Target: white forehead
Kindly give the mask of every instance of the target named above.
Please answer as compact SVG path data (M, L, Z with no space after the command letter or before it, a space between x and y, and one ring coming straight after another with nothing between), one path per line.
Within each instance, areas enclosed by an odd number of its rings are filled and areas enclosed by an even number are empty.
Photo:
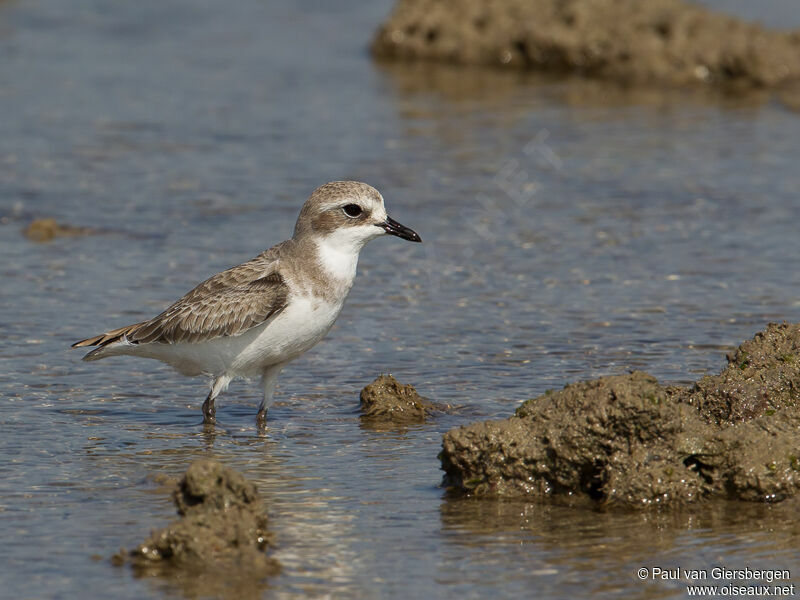
M365 208L373 208L379 206L384 206L384 200L381 194L376 192L376 195L352 194L344 194L329 198L324 201L319 203L318 206L323 209L341 206L351 203L356 203Z
M377 199L372 199L372 215L380 220L384 220L388 217L385 207L384 201L382 196L379 192Z

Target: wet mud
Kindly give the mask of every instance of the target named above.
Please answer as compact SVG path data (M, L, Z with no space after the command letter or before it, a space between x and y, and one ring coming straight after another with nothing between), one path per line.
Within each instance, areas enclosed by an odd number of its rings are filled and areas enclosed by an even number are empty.
M560 391L550 391L521 405L510 419L475 423L445 433L441 458L445 487L475 495L529 497L589 505L631 508L688 505L711 498L775 503L798 495L800 480L800 324L772 324L729 354L727 367L718 375L704 377L690 387L663 386L652 376L639 371L568 385Z
M381 375L372 382L363 388L360 395L361 422L377 425L400 425L424 423L431 416L441 412L448 408L434 403L420 396L412 385L404 385L391 375Z
M164 578L177 587L187 596L260 597L269 577L280 572L280 565L265 553L272 541L267 529L268 521L255 485L239 473L214 460L200 459L191 464L171 494L180 518L161 529L155 531L132 551L122 550L111 559L117 565L130 564L136 576L143 577L156 576Z
M487 4L479 0L456 0L444 3L433 0L398 0L391 14L375 35L370 49L377 58L410 61L431 61L527 70L557 74L574 74L629 84L657 84L670 86L700 83L748 89L785 86L800 81L800 32L775 31L680 0L655 0L644 2L637 0L512 0Z

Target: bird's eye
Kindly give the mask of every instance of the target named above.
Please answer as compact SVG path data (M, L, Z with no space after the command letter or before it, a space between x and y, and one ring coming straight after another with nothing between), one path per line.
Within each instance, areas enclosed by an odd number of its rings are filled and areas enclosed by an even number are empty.
M362 214L363 210L359 205L355 204L348 204L343 207L344 213L349 217L353 218L357 217Z

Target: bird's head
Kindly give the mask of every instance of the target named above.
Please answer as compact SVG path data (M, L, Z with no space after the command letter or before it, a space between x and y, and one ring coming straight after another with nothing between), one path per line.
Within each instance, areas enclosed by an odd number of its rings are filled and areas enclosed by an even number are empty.
M364 183L352 181L335 181L323 185L314 191L304 205L297 220L294 233L295 239L309 235L321 238L343 249L348 248L358 251L370 240L387 234L397 236L408 241L421 242L421 238L416 232L392 219L387 214L381 194L374 188Z

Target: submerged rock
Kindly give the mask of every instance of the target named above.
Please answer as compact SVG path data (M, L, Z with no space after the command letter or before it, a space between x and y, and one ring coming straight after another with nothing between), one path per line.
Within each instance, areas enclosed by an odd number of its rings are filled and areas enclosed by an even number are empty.
M422 423L431 415L442 410L442 408L420 396L413 386L400 384L392 375L381 375L362 390L360 396L362 419L374 422L401 424Z
M255 485L240 474L216 461L201 459L192 463L173 492L173 500L181 517L164 528L153 532L143 543L128 553L122 551L113 558L116 564L130 563L138 576L156 575L168 578L184 587L189 586L202 595L208 595L212 591L236 591L233 597L257 597L263 589L266 578L280 571L278 562L264 554L270 542L265 515Z
M690 388L663 387L649 374L638 372L574 384L525 402L510 419L473 424L447 432L440 455L445 485L476 495L558 498L572 502L637 508L654 505L687 504L715 496L741 500L776 502L796 495L800 490L800 410L797 403L800 375L800 325L770 324L766 330L743 344L728 357L729 365L720 375L705 378Z
M695 82L740 85L744 87L770 87L800 80L800 33L777 32L680 0L509 0L488 3L481 0L398 0L391 15L378 31L372 43L372 51L377 57L408 60L433 60L453 63L518 68L554 73L571 73L629 83L687 84Z
M94 229L85 227L80 227L58 223L54 218L40 218L33 221L23 229L23 233L29 240L37 242L49 242L58 237L80 236L91 235L98 232Z

